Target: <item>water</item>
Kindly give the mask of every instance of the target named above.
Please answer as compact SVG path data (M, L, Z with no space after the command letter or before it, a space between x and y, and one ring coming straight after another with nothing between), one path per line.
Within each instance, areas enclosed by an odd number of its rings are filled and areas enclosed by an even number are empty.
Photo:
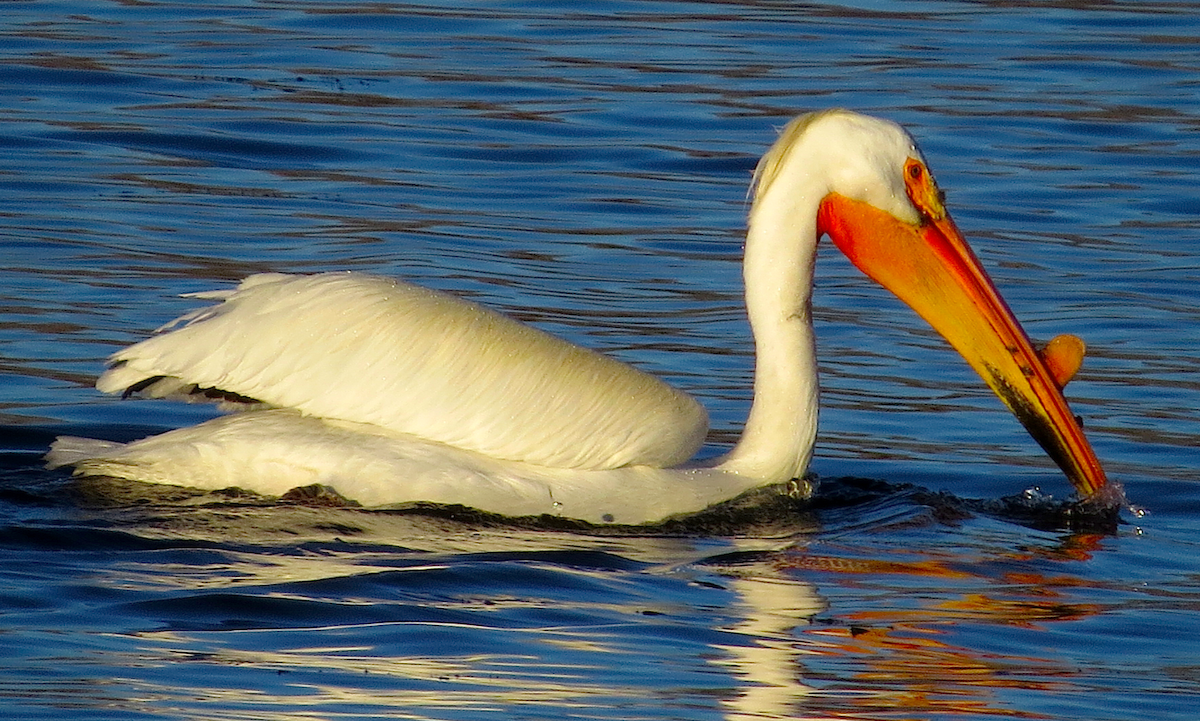
M1200 439L1200 248L1196 193L1200 147L1200 3L511 3L489 8L442 3L15 3L0 22L0 434L0 693L6 718L70 719L489 718L1193 719L1200 704L1197 452ZM389 513L158 489L81 487L39 467L49 439L62 432L124 440L210 418L208 407L107 399L90 388L105 356L195 305L178 294L223 286L251 272L367 269L458 292L655 372L701 397L715 418L707 454L728 446L747 410L751 349L740 305L739 254L749 172L780 126L798 112L837 104L901 121L919 138L959 223L1033 337L1075 332L1090 342L1088 362L1068 391L1102 460L1147 516L1126 510L1116 527L1073 527L1044 497L1021 505L1027 487L1064 499L1070 488L979 380L919 320L827 248L819 261L816 303L825 403L815 470L826 480L815 503L630 537L500 521L463 512Z

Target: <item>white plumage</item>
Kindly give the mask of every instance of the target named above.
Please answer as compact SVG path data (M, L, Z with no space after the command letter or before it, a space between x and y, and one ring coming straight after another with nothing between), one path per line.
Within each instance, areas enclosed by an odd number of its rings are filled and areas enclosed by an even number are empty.
M600 523L641 523L700 509L746 490L746 479L715 468L664 468L637 466L588 471L500 460L479 453L372 426L306 416L292 409L269 409L236 413L126 444L71 437L58 438L50 455L51 465L76 465L80 473L215 490L237 486L268 495L280 495L295 487L320 483L369 507L419 501L466 505L509 516L553 514Z
M250 276L233 292L202 295L223 302L179 319L183 326L118 352L96 386L105 393L120 393L148 379L163 378L142 389L151 395L174 395L193 389L217 389L316 417L363 423L479 452L489 457L563 468L602 469L633 465L669 466L688 460L700 446L707 428L706 411L692 398L645 373L454 296L391 279L351 273L332 273L308 276L269 274Z
M897 125L842 110L803 116L789 125L758 166L744 259L747 309L757 347L753 405L742 437L730 453L706 463L683 465L704 440L708 417L697 402L653 377L458 298L395 280L350 273L251 276L236 289L197 295L220 302L180 318L169 330L115 354L96 386L103 392L214 397L259 403L257 408L127 444L72 438L59 438L48 457L50 466L74 465L77 473L216 489L235 485L271 495L321 482L368 506L423 501L463 504L507 515L552 513L597 522L640 523L699 510L757 487L787 482L802 475L811 457L816 432L817 382L810 304L817 239L827 231L859 263L867 253L853 244L876 228L897 242L924 242L932 227L942 234L933 272L950 269L947 279L913 278L919 293L940 294L944 283L970 285L960 266L991 283L968 250L952 257L940 245L958 237L912 139ZM974 365L1042 440L1064 423L1065 400L1050 421L1035 418L1050 391L1025 391L1020 377L1047 375L1040 365L1010 313L984 297L982 336L1015 330ZM958 311L946 329L933 322L965 356L974 341ZM1076 460L1080 441L1068 433L1073 444L1054 458ZM883 255L906 252L884 246Z

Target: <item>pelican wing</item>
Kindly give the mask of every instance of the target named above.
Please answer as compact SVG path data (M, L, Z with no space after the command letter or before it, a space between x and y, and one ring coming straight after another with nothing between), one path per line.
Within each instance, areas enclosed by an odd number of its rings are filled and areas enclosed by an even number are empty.
M197 295L223 302L186 315L166 327L179 326L116 353L96 386L105 393L143 391L151 395L202 394L296 409L307 415L369 424L505 459L563 468L603 469L632 465L669 466L688 460L702 442L707 429L707 415L695 400L657 379L610 358L572 344L457 297L390 279L350 273L303 275L262 274L249 277L235 290Z

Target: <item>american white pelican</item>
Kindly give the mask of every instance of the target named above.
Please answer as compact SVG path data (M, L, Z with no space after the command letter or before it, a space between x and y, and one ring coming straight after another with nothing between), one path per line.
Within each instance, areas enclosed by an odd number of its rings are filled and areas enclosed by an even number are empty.
M236 289L199 295L222 302L184 316L177 327L117 353L96 385L102 392L254 401L253 409L127 444L63 437L47 456L50 466L73 465L77 473L214 489L236 486L271 495L318 482L369 506L421 501L461 504L512 516L549 513L596 522L641 523L699 510L754 488L801 478L812 455L817 424L817 376L810 306L817 241L826 234L859 268L910 305L950 342L1003 400L1085 496L1105 487L1105 474L1060 392L1083 351L1049 351L1049 364L1036 352L951 219L914 140L897 124L841 110L804 115L790 123L757 167L744 258L746 305L757 349L753 403L742 437L730 452L709 462L687 463L706 435L707 416L697 401L641 372L455 297L394 280L349 273L251 276Z

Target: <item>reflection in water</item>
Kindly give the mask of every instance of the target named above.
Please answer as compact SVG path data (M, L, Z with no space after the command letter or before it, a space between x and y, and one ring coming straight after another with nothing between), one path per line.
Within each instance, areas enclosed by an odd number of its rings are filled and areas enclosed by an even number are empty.
M738 596L731 609L744 617L727 629L746 637L742 643L716 645L726 656L713 662L727 668L738 685L734 697L722 700L728 711L724 717L733 721L768 718L793 718L803 713L803 702L812 691L803 681L802 650L797 643L795 630L825 606L810 585L775 574L765 575L735 575L728 583Z
M1059 544L1034 551L1005 552L993 548L988 555L945 557L935 550L905 549L880 557L825 557L801 553L789 556L785 564L792 569L815 570L842 586L857 587L877 600L839 613L835 624L817 625L804 631L802 643L813 652L808 668L836 669L835 681L811 696L809 710L843 712L848 704L855 710L851 717L876 718L878 714L910 713L922 718L1007 715L1006 690L1053 690L1061 694L1084 693L1090 684L1077 661L1054 648L1052 623L1076 623L1106 611L1101 604L1079 602L1059 590L1087 589L1088 582L1058 567L1035 571L1028 568L1085 561L1104 539L1098 536L1078 535L1065 537ZM987 636L986 644L972 643L982 634ZM1021 642L1020 635L1043 637Z
M1101 548L1105 537L1071 535L1045 547L1006 550L1003 542L953 554L930 540L930 527L905 537L903 526L918 528L925 509L886 504L894 525L882 540L869 531L857 541L839 526L766 538L621 537L459 522L448 517L281 505L210 497L174 505L128 506L97 510L89 523L118 524L122 532L76 530L78 544L60 561L80 566L77 583L91 600L75 599L56 615L69 627L80 603L103 609L104 627L78 637L65 663L24 649L33 668L54 662L59 681L37 685L40 701L137 712L149 703L159 712L195 718L294 718L296 712L374 717L402 710L412 718L473 718L503 709L511 716L635 717L651 708L704 709L728 719L947 717L1005 714L1010 689L1075 694L1086 681L1074 661L1015 634L1050 635L1055 624L1078 624L1104 611L1103 605L1079 600L1093 585L1070 570ZM117 669L82 701L78 689L100 669ZM2 693L24 695L15 676ZM848 518L869 509L845 509Z

